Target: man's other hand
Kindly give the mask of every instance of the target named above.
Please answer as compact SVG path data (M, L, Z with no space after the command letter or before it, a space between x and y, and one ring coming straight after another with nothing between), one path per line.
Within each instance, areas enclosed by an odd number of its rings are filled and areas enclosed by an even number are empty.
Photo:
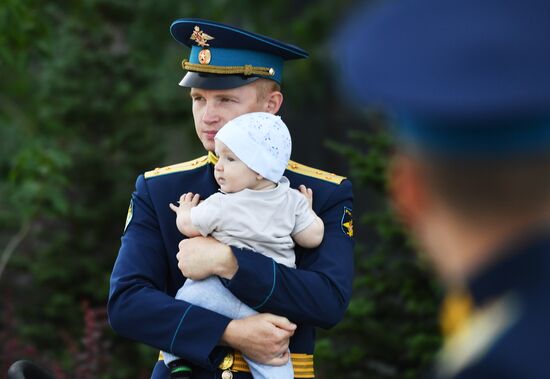
M281 366L288 362L290 357L288 350L290 337L293 335L297 325L291 322L287 318L267 313L263 313L241 319L233 320L229 323L222 337L221 342L238 350L251 359L260 363L277 366Z

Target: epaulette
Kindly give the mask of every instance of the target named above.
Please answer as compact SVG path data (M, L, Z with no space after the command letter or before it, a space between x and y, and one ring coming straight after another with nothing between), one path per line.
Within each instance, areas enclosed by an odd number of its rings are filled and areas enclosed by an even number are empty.
M159 168L156 168L153 170L145 172L144 177L146 179L162 175L170 174L178 172L187 171L203 166L211 162L211 154L207 154L209 155L202 156L193 160Z
M340 184L347 177L337 175L329 172L324 171L301 164L290 160L287 167L288 170L296 173L315 178L331 182L336 184Z

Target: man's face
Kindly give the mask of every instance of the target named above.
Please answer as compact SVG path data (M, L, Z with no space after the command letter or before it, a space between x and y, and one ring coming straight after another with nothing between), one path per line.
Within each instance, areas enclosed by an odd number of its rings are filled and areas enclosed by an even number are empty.
M426 176L426 169L421 160L406 154L396 154L392 159L389 172L390 190L394 209L407 228L418 245L421 251L434 267L444 282L455 283L465 274L461 259L465 252L464 241L455 237L462 235L457 232L457 226L462 224L457 221L456 213L452 210L441 196L431 185Z
M205 149L209 151L214 151L215 147L214 138L217 132L229 121L236 117L246 113L262 111L266 111L266 104L262 99L258 99L257 92L258 90L254 83L232 89L218 90L212 90L192 88L190 94L192 101L192 110L197 134Z

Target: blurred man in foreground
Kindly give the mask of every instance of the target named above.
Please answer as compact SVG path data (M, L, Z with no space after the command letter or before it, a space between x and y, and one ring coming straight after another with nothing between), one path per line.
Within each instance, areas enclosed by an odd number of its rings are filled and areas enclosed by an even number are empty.
M434 267L448 291L442 318L445 342L431 374L434 378L533 379L550 378L550 141L550 3L544 0L519 1L420 0L388 2L377 9L358 12L337 38L345 83L364 104L382 105L392 117L397 148L389 174L396 209Z

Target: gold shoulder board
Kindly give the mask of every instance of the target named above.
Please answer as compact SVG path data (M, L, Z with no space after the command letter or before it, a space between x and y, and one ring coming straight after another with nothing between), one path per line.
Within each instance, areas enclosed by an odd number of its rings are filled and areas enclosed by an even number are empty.
M336 184L340 184L347 177L337 175L335 174L310 167L304 165L290 160L287 167L288 170L294 172L307 176L331 182Z
M200 157L193 160L159 168L156 168L153 170L145 172L144 177L146 179L162 175L170 174L178 172L187 171L203 166L211 162L210 154L204 156Z

